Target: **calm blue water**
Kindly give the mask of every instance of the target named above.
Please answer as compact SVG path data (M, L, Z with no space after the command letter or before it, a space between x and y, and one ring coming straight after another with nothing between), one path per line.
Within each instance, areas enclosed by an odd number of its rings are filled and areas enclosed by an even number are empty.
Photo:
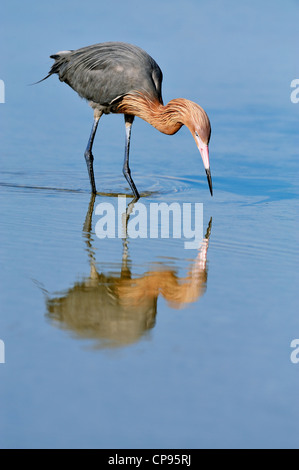
M81 2L23 3L11 0L1 7L1 60L0 77L5 83L5 104L1 104L0 239L0 337L5 343L5 364L0 364L0 448L94 448L166 448L299 447L298 418L299 365L290 361L292 339L299 338L298 265L298 145L299 104L290 102L291 80L299 78L298 51L298 3L294 1L254 1L245 5L237 1L181 2ZM116 202L116 198L105 194L129 193L122 171L124 128L122 116L103 116L94 145L96 183L100 194L92 207L84 153L92 122L92 110L69 88L54 77L38 85L28 86L46 75L51 64L49 54L108 40L122 40L141 46L155 58L164 72L163 93L165 103L176 96L192 99L207 109L212 125L210 157L215 197L210 197L201 158L187 128L172 137L163 135L137 118L132 129L131 168L138 189L148 195L141 200L148 209L151 202L203 202L205 232L212 217L206 265L200 271L199 250L185 250L182 239L99 239L94 232L98 216L91 211L99 202Z

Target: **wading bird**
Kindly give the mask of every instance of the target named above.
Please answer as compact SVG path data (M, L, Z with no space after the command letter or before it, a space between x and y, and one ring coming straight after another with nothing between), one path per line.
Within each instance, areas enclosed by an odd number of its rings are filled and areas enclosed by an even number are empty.
M136 199L140 197L132 178L129 166L129 152L131 128L135 116L142 118L163 133L170 135L175 134L184 124L188 127L201 154L207 177L210 191L212 196L212 182L210 170L208 146L211 132L210 121L205 111L197 104L186 99L174 99L164 106L161 93L162 71L154 59L143 50L136 46L120 42L106 42L74 50L62 51L50 56L55 62L48 74L42 81L46 79L54 73L58 74L60 81L65 82L78 93L81 97L86 99L94 110L94 120L89 140L84 154L88 170L92 192L96 194L96 188L93 167L92 147L99 120L103 114L116 113L124 114L126 130L125 155L124 159L123 172Z

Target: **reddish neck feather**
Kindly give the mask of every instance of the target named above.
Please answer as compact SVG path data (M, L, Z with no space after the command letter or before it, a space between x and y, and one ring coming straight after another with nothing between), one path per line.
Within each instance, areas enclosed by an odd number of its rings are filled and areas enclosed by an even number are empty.
M146 121L161 132L170 135L176 133L184 124L190 126L192 118L189 101L181 98L172 100L165 106L156 99L152 100L149 96L133 93L125 96L117 109L119 113L130 114L141 118Z

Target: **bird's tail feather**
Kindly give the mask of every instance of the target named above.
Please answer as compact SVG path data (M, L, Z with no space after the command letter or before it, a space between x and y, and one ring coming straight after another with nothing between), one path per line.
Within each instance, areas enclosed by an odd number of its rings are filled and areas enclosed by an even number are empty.
M40 83L48 78L52 75L51 71L47 76L36 82L30 84L30 85L34 85Z

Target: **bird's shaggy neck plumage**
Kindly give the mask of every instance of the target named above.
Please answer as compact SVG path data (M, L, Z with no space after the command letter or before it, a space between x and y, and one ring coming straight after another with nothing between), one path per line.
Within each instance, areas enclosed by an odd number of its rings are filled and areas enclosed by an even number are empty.
M134 115L139 117L146 121L161 132L170 135L174 134L185 124L193 133L194 123L202 121L203 128L207 124L205 121L206 114L200 106L193 102L182 98L172 100L165 106L157 100L153 100L147 95L135 92L137 93L130 93L124 97L118 107L117 112L121 113Z

